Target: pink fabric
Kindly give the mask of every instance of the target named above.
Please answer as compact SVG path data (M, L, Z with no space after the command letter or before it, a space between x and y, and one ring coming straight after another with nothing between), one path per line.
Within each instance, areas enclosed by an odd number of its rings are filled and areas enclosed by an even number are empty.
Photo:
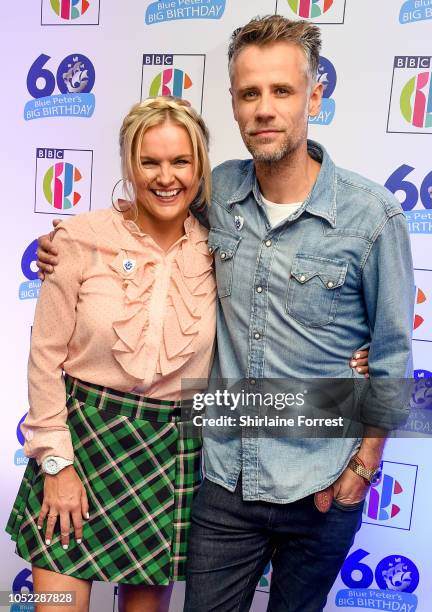
M188 380L201 379L190 387L189 394L203 389L208 375L214 348L216 291L212 260L207 247L207 231L192 215L185 220L185 235L166 253L131 221L125 221L121 214L110 209L80 215L60 224L53 240L59 252L59 264L43 283L36 309L29 362L29 393L30 411L22 426L25 454L41 460L51 454L73 459L73 451L67 424L63 371L84 381L160 399L180 399ZM132 263L132 269L128 271L127 262Z

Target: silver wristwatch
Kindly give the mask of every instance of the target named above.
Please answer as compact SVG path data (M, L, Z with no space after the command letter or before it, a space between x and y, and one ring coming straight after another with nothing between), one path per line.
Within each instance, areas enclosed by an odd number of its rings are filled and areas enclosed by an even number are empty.
M56 456L47 456L42 462L41 466L42 470L45 474L54 475L58 474L62 469L68 466L73 464L73 461Z

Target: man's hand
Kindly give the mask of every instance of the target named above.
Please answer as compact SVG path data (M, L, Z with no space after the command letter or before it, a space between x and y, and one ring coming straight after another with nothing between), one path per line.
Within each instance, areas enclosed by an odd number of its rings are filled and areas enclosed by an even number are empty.
M346 505L354 504L364 499L370 485L360 476L347 467L333 485L334 498L339 502ZM381 461L386 440L386 432L380 429L367 426L364 432L365 436L357 453L357 457L367 469L374 470L378 468Z
M58 253L57 249L52 245L52 241L55 234L55 229L50 234L40 236L38 240L37 259L36 264L39 269L38 275L39 279L43 281L45 278L45 274L50 274L54 271L54 267L59 263L57 257ZM54 219L53 223L54 229L61 221L61 219Z
M349 468L347 467L333 485L334 499L344 505L353 505L365 499L369 486L363 478L355 473Z

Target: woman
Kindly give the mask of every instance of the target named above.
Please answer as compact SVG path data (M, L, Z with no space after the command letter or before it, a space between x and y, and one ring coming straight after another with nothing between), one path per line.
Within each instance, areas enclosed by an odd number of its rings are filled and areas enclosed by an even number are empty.
M133 206L123 201L121 208L96 211L73 218L58 225L53 242L61 258L58 268L43 284L36 310L29 365L30 411L22 426L26 456L31 456L6 529L17 542L17 553L32 563L34 590L76 591L76 610L87 610L92 579L119 582L119 608L129 612L167 609L171 582L183 579L191 500L200 480L200 439L183 436L178 403L182 395L181 379L207 379L212 356L215 331L215 282L207 242L207 231L189 211L192 202L197 209L205 207L210 195L210 168L207 154L208 132L200 116L184 102L159 97L135 105L125 119L119 134L122 172ZM72 526L74 538L68 537Z

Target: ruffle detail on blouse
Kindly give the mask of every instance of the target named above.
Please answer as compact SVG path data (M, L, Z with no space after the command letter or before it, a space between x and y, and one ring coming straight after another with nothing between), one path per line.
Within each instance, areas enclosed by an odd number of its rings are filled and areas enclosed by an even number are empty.
M213 271L213 259L208 250L207 239L208 233L194 218L188 241L184 240L174 261L168 293L157 369L157 373L166 376L171 374L183 367L190 360L196 349L196 341L202 329L202 318L208 315L210 309L215 310L216 286Z
M151 296L151 288L154 283L154 262L149 259L145 260L140 254L140 262L136 261L135 266L129 273L124 269L124 262L130 259L125 251L121 251L109 265L123 280L125 316L113 323L113 329L118 339L112 347L114 357L126 373L135 378L141 380L146 363L145 354L145 345L146 333L149 323L149 303Z
M143 258L141 251L132 272L125 272L125 262L128 258L126 250L121 250L109 266L118 273L123 280L124 296L124 317L112 323L117 339L112 348L113 356L126 373L141 382L152 381L157 374L165 376L175 373L189 361L196 349L196 341L203 330L203 318L211 323L210 336L213 343L215 316L211 318L210 308L215 315L216 286L213 270L213 257L209 254L207 242L208 232L194 217L189 216L185 222L186 235L181 241L177 252L171 264L171 272L165 302L157 305L163 319L161 329L157 323L155 327L162 331L160 342L155 348L155 330L151 328L150 313L151 302L154 289L157 259L150 253ZM134 230L133 224L127 222L129 231Z

